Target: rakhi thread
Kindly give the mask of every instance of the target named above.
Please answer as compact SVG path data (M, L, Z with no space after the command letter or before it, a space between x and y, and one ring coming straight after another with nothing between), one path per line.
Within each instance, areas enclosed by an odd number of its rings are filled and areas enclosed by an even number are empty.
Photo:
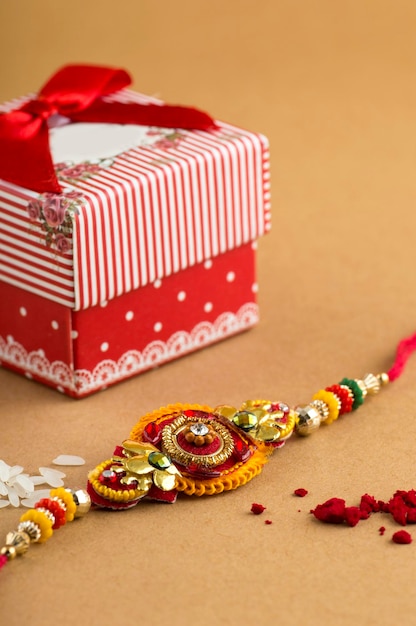
M395 380L402 374L406 364L408 360L412 354L416 349L416 334L402 340L399 344L397 348L396 356L395 361L390 369L387 373L388 377L391 382Z
M5 546L0 550L0 569L15 557L24 554L32 543L45 543L62 524L87 514L91 505L118 510L134 506L144 497L165 502L174 502L179 491L189 495L211 495L242 486L260 472L273 450L282 447L294 432L301 436L309 435L316 431L322 423L330 424L341 415L359 409L367 396L378 393L383 386L395 380L401 375L408 360L416 348L416 333L399 343L394 363L387 373L366 375L361 379L343 378L339 383L317 391L309 404L291 409L284 403L261 400L246 401L239 409L225 405L212 409L204 405L178 404L159 409L143 416L133 429L129 439L115 449L113 456L90 472L87 489L74 491L61 488L52 490L49 498L44 498L22 516L16 530L7 533ZM312 511L320 521L353 525L379 510L391 513L398 523L416 523L416 491L407 492L397 491L387 505L365 494L359 507L346 507L344 500L334 498ZM394 540L399 543L409 543L412 537L405 531L400 531ZM258 514L264 510L263 505L253 504L252 512ZM306 495L306 490L299 490L298 496Z

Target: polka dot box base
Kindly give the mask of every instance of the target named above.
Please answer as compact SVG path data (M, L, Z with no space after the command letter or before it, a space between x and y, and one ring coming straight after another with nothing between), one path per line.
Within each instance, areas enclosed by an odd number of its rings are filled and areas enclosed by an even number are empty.
M55 388L73 397L83 397L125 379L247 329L258 321L255 274L255 243L250 243L185 270L96 306L81 311L77 311L0 281L0 365Z

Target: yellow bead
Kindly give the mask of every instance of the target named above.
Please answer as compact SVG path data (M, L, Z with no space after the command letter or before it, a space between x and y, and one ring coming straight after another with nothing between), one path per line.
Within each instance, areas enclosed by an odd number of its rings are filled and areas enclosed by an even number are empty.
M329 424L336 420L339 415L340 405L340 401L334 393L324 390L320 390L313 396L313 400L320 400L324 402L328 407L329 414L325 421L325 423Z
M76 508L77 508L72 495L69 491L62 487L60 487L50 491L50 498L57 498L64 502L66 508L65 513L66 521L68 522L73 521L76 512Z
M43 512L36 509L31 509L23 514L20 519L20 522L30 521L37 525L40 529L41 535L37 542L42 543L46 541L51 537L53 533L51 520Z

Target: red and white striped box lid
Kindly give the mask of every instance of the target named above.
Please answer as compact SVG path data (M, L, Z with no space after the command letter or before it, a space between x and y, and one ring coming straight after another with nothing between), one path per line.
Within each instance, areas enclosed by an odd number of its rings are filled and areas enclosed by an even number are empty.
M57 175L63 188L63 194L38 194L0 180L0 280L37 294L77 310L97 305L256 239L270 229L269 143L263 135L246 131L219 121L218 130L206 132L138 126L66 124L64 120L57 121L51 130L51 146ZM125 89L107 99L115 101L149 103L157 100ZM78 141L79 132L83 133L81 146Z

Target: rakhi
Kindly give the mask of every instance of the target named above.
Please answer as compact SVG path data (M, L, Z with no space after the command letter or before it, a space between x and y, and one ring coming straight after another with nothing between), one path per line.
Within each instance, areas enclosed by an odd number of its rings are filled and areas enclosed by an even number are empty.
M307 405L291 408L285 403L258 399L246 401L239 408L223 405L213 409L206 405L188 404L173 404L144 415L134 427L128 439L115 449L112 457L104 461L89 473L87 488L74 491L62 487L51 490L49 498L43 498L22 515L16 529L7 534L5 546L0 550L0 568L17 556L25 553L32 543L45 543L56 530L76 517L83 517L93 507L120 510L131 508L144 499L174 503L179 492L191 496L212 495L240 487L259 474L273 451L283 446L293 433L302 436L313 434L322 424L331 424L340 416L359 409L367 397L378 393L381 388L399 377L409 357L416 349L416 333L399 343L394 363L388 372L376 375L367 373L362 379L343 378L339 383L318 391Z

